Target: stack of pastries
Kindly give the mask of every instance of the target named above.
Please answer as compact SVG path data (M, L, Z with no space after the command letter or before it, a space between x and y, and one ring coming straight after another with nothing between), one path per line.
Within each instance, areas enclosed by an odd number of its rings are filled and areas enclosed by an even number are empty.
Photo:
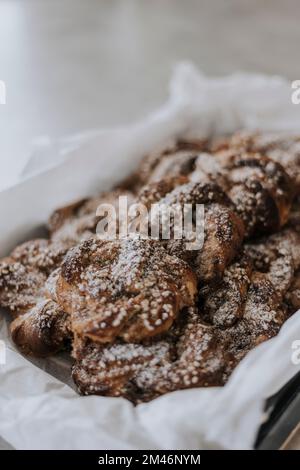
M115 189L56 210L48 221L49 238L32 240L17 247L10 255L0 261L0 306L10 311L12 318L10 327L13 340L23 354L44 358L67 348L74 359L72 375L80 393L124 397L135 403L148 401L165 393L186 388L224 385L235 367L252 348L276 335L285 321L300 308L300 137L272 134L240 132L228 137L209 140L180 141L161 152L145 157L133 175ZM188 250L185 239L144 239L139 236L102 241L96 234L97 208L101 203L109 203L117 208L120 195L127 196L130 203L140 202L150 208L152 204L205 204L204 243L202 249Z

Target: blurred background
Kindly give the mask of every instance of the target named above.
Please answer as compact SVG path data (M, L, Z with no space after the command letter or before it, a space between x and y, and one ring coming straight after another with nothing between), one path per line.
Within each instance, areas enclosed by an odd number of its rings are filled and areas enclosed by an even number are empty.
M87 129L132 122L152 111L166 99L172 68L177 61L191 60L207 75L229 74L235 71L258 72L283 75L292 80L300 78L300 4L299 0L190 0L0 0L0 79L7 83L7 104L0 107L0 187L7 186L16 179L30 150L30 142L37 136L46 135L55 138ZM293 446L300 447L300 438ZM0 447L5 446L0 439Z
M291 79L300 78L300 30L299 26L300 2L296 0L227 0L223 2L215 0L0 0L0 79L7 83L7 104L0 107L0 187L11 183L19 172L29 151L31 139L40 135L55 137L101 126L111 126L136 120L161 104L167 95L168 81L174 64L181 60L193 60L205 73L216 75L228 74L236 70L253 71L284 75Z

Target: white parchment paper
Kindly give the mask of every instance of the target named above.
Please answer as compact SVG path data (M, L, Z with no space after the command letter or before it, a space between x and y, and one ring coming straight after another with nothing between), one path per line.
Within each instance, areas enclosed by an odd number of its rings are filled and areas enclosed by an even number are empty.
M78 396L72 387L70 377L70 362L63 356L33 363L16 351L9 338L5 317L0 317L0 339L6 343L6 365L0 365L0 435L16 449L168 449L251 448L262 420L265 399L278 391L300 368L292 362L293 342L300 339L300 312L286 323L277 337L261 345L250 353L237 368L225 388L196 389L175 392L134 408L129 402L123 399ZM238 74L223 78L206 78L190 64L182 63L175 70L170 86L170 98L162 108L137 124L108 130L90 131L81 135L53 142L46 138L38 141L17 185L0 192L0 254L4 255L19 242L33 235L36 227L44 223L51 211L64 203L109 187L131 171L145 153L158 149L178 137L206 136L215 133L232 132L239 128L300 131L300 107L291 104L291 85L281 78L256 75Z

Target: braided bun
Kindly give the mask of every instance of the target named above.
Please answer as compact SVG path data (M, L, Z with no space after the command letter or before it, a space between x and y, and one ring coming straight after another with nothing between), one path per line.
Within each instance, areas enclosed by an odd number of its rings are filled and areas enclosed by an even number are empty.
M202 154L197 158L195 170L191 175L191 181L217 181L234 204L238 214L244 222L247 237L256 236L277 231L287 222L295 192L292 182L280 164L258 154L243 152L239 153L231 149L221 151L214 154Z
M102 343L111 342L117 338L121 338L126 341L134 341L138 342L145 338L155 336L169 329L182 308L193 304L196 291L196 279L194 274L185 262L169 255L158 242L135 239L127 239L110 242L95 239L87 241L69 251L62 265L61 272L57 282L56 295L62 308L71 315L72 328L75 333Z
M47 299L37 303L33 308L23 315L18 316L11 324L10 329L13 341L24 354L39 357L45 357L51 355L64 348L68 342L71 336L69 325L69 316L53 301Z
M183 233L183 238L178 240L173 237L165 244L166 249L170 254L178 257L188 262L201 282L209 283L221 277L226 267L238 253L244 236L244 226L238 215L234 212L232 204L221 188L214 183L204 183L184 182L184 179L173 178L150 184L144 187L140 194L139 200L148 206L154 203L158 203L163 207L181 206L183 212L185 204L190 204L194 207L201 204L205 205L204 228L204 245L199 249L193 250L187 249L188 233Z

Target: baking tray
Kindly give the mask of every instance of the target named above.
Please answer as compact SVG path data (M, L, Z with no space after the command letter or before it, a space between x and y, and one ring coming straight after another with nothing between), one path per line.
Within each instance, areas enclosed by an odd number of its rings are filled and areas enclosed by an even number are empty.
M267 420L263 423L258 433L255 445L255 449L266 450L273 450L282 448L298 426L300 422L300 372L298 372L281 390L267 400L265 410L266 416L268 416Z

